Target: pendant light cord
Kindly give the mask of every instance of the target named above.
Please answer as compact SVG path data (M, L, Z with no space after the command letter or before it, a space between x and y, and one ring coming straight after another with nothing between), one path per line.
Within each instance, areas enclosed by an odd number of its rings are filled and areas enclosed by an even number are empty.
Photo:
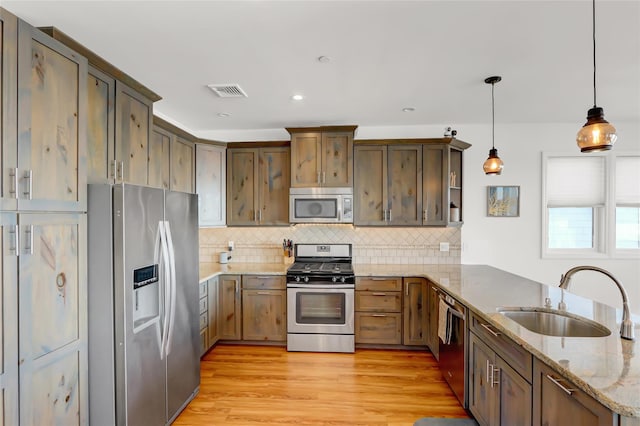
M592 27L593 43L593 77L594 99L594 109L597 105L596 100L596 36L596 32L595 27L596 29L595 10L595 0L592 0L592 21L593 29Z
M495 108L494 103L495 105L494 98L494 89L495 83L491 83L492 89L491 94L492 92L492 149L495 149L495 143L494 145L495 137Z

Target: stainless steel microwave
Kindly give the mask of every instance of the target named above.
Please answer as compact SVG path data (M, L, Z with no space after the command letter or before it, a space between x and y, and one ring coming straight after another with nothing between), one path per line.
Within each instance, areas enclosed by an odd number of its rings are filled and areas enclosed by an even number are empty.
M290 188L289 218L291 223L353 223L353 189L344 187L336 188L323 188Z

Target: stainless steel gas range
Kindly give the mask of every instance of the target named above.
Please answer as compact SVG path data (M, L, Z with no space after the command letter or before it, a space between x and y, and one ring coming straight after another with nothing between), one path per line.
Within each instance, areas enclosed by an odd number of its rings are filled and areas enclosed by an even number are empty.
M355 352L354 326L354 312L355 278L352 265L352 244L295 244L295 263L287 270L287 350L292 351L331 352Z

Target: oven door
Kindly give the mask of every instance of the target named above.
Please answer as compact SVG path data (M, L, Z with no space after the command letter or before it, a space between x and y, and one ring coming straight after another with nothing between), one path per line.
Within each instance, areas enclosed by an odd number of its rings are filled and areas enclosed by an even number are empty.
M322 286L310 284L295 284L295 287L287 286L287 333L325 334L354 334L354 287L343 288L339 285L331 286Z

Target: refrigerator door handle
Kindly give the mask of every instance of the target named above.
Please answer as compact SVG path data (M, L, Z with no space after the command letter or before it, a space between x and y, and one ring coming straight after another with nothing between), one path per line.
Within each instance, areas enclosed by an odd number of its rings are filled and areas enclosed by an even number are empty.
M170 307L170 293L169 289L170 283L170 272L168 262L169 257L168 252L165 229L163 220L158 222L158 234L157 241L160 253L160 263L163 274L162 284L161 288L163 292L163 299L164 305L162 311L162 330L160 346L160 358L163 360L166 354L165 350L169 326L168 318L168 314Z
M170 266L170 297L169 324L167 339L165 343L165 354L168 355L171 351L171 347L174 328L176 307L177 289L175 254L170 225L169 221L165 221L165 229L168 252L168 262Z

